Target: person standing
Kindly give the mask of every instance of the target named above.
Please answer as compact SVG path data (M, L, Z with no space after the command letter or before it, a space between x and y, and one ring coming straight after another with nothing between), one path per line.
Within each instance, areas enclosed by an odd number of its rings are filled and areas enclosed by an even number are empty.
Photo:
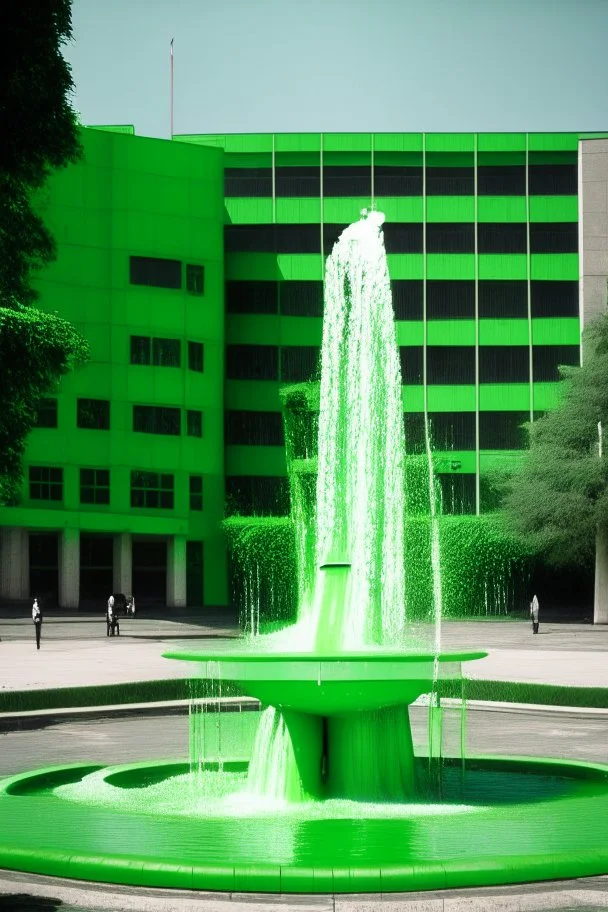
M530 604L530 614L532 621L533 634L538 634L539 628L539 602L535 593L532 600Z
M107 626L107 636L110 636L112 630L112 636L114 631L113 627L114 619L114 596L110 595L108 599L107 606L106 620Z
M38 604L37 598L35 598L32 609L32 619L35 627L36 643L37 649L40 649L42 619L41 609Z

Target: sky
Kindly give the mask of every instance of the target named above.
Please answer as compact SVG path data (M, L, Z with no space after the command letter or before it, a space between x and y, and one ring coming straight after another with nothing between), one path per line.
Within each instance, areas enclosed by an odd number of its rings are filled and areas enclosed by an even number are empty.
M608 0L214 0L73 0L73 41L63 48L75 78L74 106L84 124L133 124L138 135L161 137L170 136L169 45L174 37L174 133L486 131L608 131Z

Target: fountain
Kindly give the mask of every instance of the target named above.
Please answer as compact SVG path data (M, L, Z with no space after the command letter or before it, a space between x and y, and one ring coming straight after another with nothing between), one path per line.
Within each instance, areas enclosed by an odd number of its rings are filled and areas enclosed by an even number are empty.
M441 646L442 594L436 488L427 433L427 480L433 609L424 617L407 596L408 557L404 553L407 499L400 374L381 214L372 210L344 231L328 260L321 375L315 522L299 533L299 608L296 623L261 637L253 619L251 636L234 648L174 649L166 657L191 663L194 679L209 682L219 698L233 684L265 706L245 757L232 754L228 736L237 714L206 713L203 701L192 702L190 763L143 763L113 768L81 764L23 774L0 783L0 867L135 885L264 892L385 892L507 883L608 873L608 767L595 764L497 757L443 757L441 692L446 682L462 681L461 663L483 657L484 652L448 653ZM429 757L414 754L408 707L424 695L429 707Z

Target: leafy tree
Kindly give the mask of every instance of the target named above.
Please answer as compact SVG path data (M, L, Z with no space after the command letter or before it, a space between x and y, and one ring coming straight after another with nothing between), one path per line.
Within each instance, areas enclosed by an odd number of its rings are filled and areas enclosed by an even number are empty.
M26 437L35 422L38 400L55 388L61 376L87 358L87 345L68 322L32 307L38 296L31 283L32 273L55 258L55 243L36 209L35 197L54 169L76 161L81 153L76 117L68 99L73 86L70 68L61 53L61 47L71 36L71 6L69 0L22 0L4 9L3 48L0 90L0 119L4 127L0 149L0 503L13 501L20 483L22 457Z

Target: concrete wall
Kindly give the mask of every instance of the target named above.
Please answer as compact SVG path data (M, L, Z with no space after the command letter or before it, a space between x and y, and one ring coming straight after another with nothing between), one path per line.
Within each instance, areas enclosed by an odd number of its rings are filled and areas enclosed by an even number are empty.
M608 139L587 139L579 142L579 253L581 323L582 327L600 313L606 310L608 271Z

